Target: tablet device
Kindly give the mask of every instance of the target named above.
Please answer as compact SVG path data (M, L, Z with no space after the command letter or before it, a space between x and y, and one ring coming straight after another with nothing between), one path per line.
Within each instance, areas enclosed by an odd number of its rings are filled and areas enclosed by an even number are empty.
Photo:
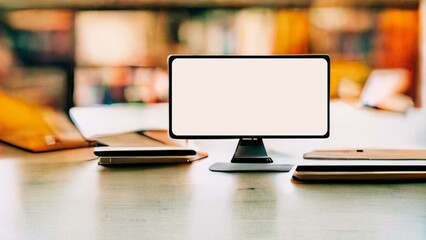
M392 181L426 181L426 165L303 165L297 167L293 175L293 179L300 182L317 182L324 181L347 182L362 181L366 182L373 181L379 181L383 182Z
M185 156L193 156L197 154L195 150L187 148L177 147L113 147L105 146L103 147L97 147L93 150L95 155L101 157L156 157Z

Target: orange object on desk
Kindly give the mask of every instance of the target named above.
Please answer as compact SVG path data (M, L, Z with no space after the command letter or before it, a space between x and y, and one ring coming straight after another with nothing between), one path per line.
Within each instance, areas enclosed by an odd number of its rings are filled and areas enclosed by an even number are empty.
M90 142L86 141L75 127L64 114L58 111L45 107L33 105L24 101L9 96L4 93L0 92L0 140L15 146L34 152L39 152L63 149L89 146Z

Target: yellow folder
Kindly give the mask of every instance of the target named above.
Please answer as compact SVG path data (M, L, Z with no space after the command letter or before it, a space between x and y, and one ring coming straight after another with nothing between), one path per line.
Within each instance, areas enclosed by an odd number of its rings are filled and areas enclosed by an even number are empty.
M91 142L86 141L72 123L68 119L64 113L45 107L37 106L9 96L4 93L0 92L0 141L34 152L39 152L71 148L82 147L91 145Z

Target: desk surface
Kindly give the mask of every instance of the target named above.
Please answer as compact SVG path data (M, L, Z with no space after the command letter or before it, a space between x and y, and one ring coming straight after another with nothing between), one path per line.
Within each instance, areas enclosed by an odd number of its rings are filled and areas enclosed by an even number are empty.
M218 141L199 141L199 144L211 154L208 159L189 164L137 167L106 168L98 165L96 160L88 160L94 157L90 148L35 154L28 153L0 143L0 239L197 239L426 239L426 183L392 184L299 184L291 181L291 173L241 173L235 174L211 172L207 169L213 162L228 162L235 148L236 140ZM296 163L301 160L299 156L273 153L277 161ZM296 141L292 146L287 139L284 143L290 150L302 143ZM267 145L277 149L282 142L268 141Z

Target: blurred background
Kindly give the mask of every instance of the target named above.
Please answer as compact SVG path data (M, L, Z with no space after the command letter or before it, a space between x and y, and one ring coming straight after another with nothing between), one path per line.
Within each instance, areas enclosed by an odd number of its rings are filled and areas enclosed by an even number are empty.
M32 103L67 111L71 106L85 106L126 102L145 103L168 102L167 55L175 54L329 54L331 58L331 97L338 99L359 99L367 80L375 70L382 70L374 75L384 84L393 77L399 79L399 91L412 100L417 107L422 106L422 98L426 98L426 90L422 89L422 58L426 52L422 38L424 4L422 0L361 0L357 1L313 0L235 0L231 1L213 0L190 1L176 0L125 0L121 1L103 0L86 1L82 0L0 0L0 91Z

